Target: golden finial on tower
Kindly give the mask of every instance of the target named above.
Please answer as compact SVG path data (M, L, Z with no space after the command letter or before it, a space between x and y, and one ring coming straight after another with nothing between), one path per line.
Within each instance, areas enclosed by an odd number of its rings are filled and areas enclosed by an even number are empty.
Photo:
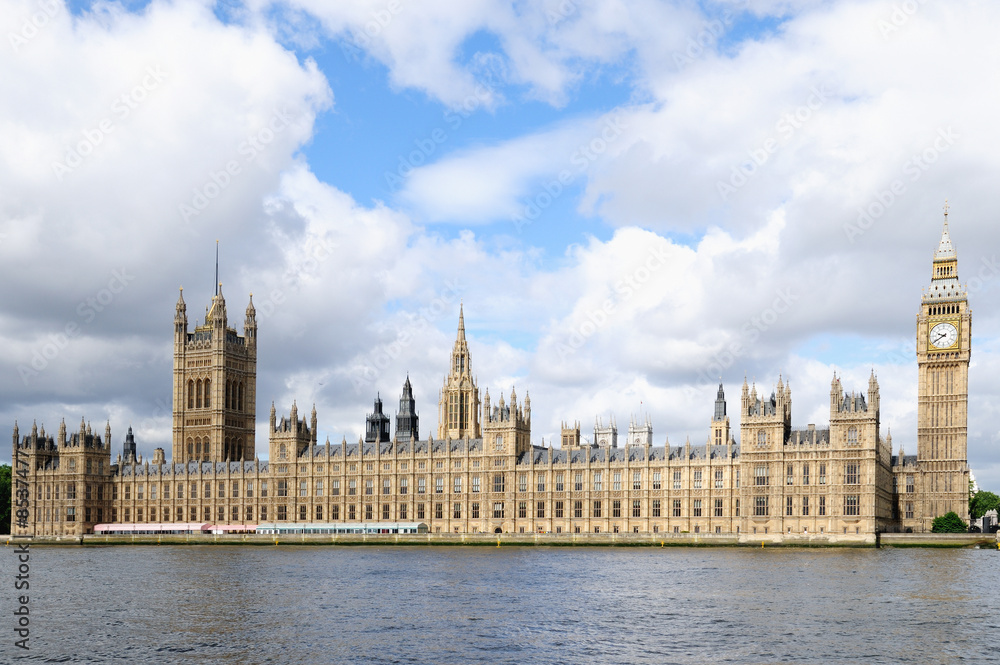
M947 221L948 214L949 210L949 204L947 198L943 208L944 211L945 221Z

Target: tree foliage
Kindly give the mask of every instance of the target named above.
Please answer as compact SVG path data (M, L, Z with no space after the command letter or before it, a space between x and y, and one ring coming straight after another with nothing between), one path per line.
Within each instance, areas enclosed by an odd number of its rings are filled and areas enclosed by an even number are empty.
M980 490L970 498L970 502L969 506L971 519L980 519L988 510L996 510L1000 511L1000 497L992 492Z
M0 534L9 534L11 531L11 522L12 478L10 465L0 465Z
M932 525L932 532L939 533L964 533L968 531L968 525L963 521L959 515L952 511L945 514L945 515L934 518Z

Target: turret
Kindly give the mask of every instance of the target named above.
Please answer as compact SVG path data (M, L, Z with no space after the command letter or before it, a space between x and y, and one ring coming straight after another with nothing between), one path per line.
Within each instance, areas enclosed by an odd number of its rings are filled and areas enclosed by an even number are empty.
M244 328L244 335L248 346L255 346L256 342L257 329L256 314L252 299L252 293L250 293L249 299L249 303L246 309Z
M183 297L183 287L180 287L180 293L175 310L175 336L180 338L183 342L183 337L186 333L187 329L187 325L186 304Z
M316 407L314 402L311 413L310 426L311 439L313 444L317 444L317 427L318 423L317 412Z

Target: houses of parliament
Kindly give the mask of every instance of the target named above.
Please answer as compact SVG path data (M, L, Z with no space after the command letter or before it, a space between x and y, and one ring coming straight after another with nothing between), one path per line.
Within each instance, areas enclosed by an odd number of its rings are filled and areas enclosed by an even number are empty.
M828 426L792 427L792 390L780 377L770 391L742 382L738 404L738 442L722 384L713 404L705 404L707 436L703 444L654 445L651 422L632 420L620 439L616 421L596 421L591 442L581 437L580 423L563 424L559 446L532 443L530 396L479 394L461 311L439 403L437 434L422 440L410 379L405 378L394 425L378 398L358 443L317 441L318 413L300 414L295 403L279 416L271 404L267 461L259 461L256 440L257 319L252 299L246 308L242 336L232 326L221 288L214 294L203 324L190 328L182 290L174 316L173 423L171 459L157 448L152 459L141 459L130 427L120 453L113 455L110 425L100 434L83 421L72 433L63 422L54 436L35 425L23 437L14 423L13 535L85 535L100 525L146 525L153 531L187 523L226 530L251 529L260 524L422 522L431 533L589 533L736 534L745 541L795 539L874 542L879 531L930 532L932 519L953 510L968 521L967 417L971 319L966 289L960 282L946 214L943 230L916 321L916 355L919 368L917 454L893 453L890 436L881 430L879 384L873 372L865 386L846 387L836 375L831 379Z

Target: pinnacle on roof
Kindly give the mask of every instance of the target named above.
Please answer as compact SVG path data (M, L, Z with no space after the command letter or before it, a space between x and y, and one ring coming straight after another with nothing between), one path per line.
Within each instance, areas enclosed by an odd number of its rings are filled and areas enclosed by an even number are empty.
M458 327L458 340L465 341L465 335L464 312L464 308L462 303L460 303L460 313Z
M934 257L935 260L947 260L956 258L957 255L950 238L948 222L948 212L949 208L947 200L944 207L944 219L942 235L939 245Z

